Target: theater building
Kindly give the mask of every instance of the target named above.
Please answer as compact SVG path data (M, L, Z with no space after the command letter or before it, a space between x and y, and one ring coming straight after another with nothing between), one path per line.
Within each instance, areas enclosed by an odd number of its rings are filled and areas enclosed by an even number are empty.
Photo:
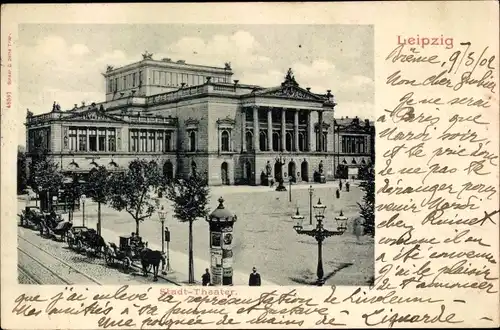
M335 174L343 174L345 170L339 171L339 165L356 168L372 160L374 125L368 121L352 120L334 120L335 101L331 91L314 92L300 86L290 69L284 76L283 82L278 86L269 88L242 84L237 80L231 80L233 73L229 63L222 68L188 64L183 61L173 61L169 59L154 60L152 54L145 52L142 61L118 68L108 67L103 75L106 82L106 102L76 105L71 109L63 110L55 102L50 112L34 116L29 110L26 120L28 158L35 150L45 149L66 173L87 173L101 164L113 171L124 170L132 159L141 158L157 162L166 177L187 176L194 170L208 174L209 185L264 184L268 177L290 177L297 182L312 182L319 174L327 180L332 180ZM355 175L355 170L347 169L349 174Z

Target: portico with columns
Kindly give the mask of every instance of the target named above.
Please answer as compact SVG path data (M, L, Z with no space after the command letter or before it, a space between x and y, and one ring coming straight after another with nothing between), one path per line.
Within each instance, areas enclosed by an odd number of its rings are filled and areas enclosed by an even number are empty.
M333 131L329 131L330 125L325 122L325 117L333 119L335 103L329 89L324 95L312 94L309 89L302 89L294 79L293 73L289 70L281 86L252 92L242 97L241 110L242 129L240 138L241 152L246 161L247 166L254 165L254 177L247 181L252 184L262 184L263 173L267 176L270 169L266 169L268 160L272 167L271 175L275 180L291 176L293 181L312 181L314 172L319 170L320 161L324 169L333 155L333 144L329 149L327 144L329 135L333 136ZM333 179L333 168L330 173Z

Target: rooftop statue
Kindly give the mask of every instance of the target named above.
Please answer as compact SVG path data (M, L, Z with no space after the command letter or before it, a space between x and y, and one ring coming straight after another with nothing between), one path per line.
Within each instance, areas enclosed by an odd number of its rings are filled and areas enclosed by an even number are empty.
M32 117L33 116L33 112L32 112L28 109L27 108L27 113L26 117Z
M228 70L232 70L231 67L231 62L226 62L225 65L225 69Z
M107 65L106 72L109 72L113 70L115 68L113 66L109 65Z
M292 69L290 68L289 68L285 77L285 81L281 84L284 85L293 85L298 86L298 84L295 79L293 73Z
M143 55L142 53L143 59L144 60L152 60L152 58L153 54L148 52L147 49Z

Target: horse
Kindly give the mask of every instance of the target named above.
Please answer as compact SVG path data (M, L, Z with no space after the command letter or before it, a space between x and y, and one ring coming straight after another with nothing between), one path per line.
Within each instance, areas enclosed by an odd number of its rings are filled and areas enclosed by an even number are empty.
M153 270L153 277L154 275L153 281L158 281L158 275L160 261L162 265L162 273L164 273L165 262L165 258L164 254L160 251L156 250L152 250L148 248L144 248L140 253L140 257L144 276L148 277L148 268L152 266Z
M68 221L62 221L57 224L55 228L51 228L49 225L47 228L49 236L54 237L52 238L57 239L57 235L61 235L61 240L64 241L68 232L70 231L73 225Z
M96 231L93 229L89 229L88 231L84 232L82 232L82 242L84 246L86 246L87 257L88 255L89 257L92 253L92 250L94 254L98 256L102 254L106 251L107 247L107 245L105 241L102 236L98 235Z

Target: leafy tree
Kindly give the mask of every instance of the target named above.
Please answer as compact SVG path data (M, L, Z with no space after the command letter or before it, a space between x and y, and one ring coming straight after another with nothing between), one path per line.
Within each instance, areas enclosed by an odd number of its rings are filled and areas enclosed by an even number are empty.
M375 234L375 172L372 166L366 167L362 172L364 175L364 181L360 182L360 187L365 193L363 197L363 202L358 204L360 211L361 216L365 219L363 226L364 226L365 233L370 235L373 237Z
M87 191L92 200L97 203L98 207L98 214L97 231L100 236L101 234L101 204L106 203L109 189L110 174L104 166L100 166L95 170L90 171L89 180L87 187Z
M162 176L159 168L156 162L136 159L130 163L128 169L124 172L112 174L109 180L109 202L112 207L119 211L124 210L132 216L136 223L136 234L139 235L139 223L152 215L156 208L156 204L152 195L153 191L159 187L162 181Z
M70 203L69 214L69 218L71 222L73 220L73 216L75 205L76 200L78 200L82 193L83 188L78 174L73 174L72 181L65 185L65 193L67 201Z
M195 172L187 179L175 179L165 184L165 197L171 201L172 201L174 209L174 216L182 222L188 222L189 226L189 283L195 283L194 276L193 247L193 222L200 218L204 218L208 215L209 211L207 207L209 192L208 182L206 176Z
M27 174L27 170L26 166L27 164L25 151L19 148L18 147L17 158L17 193L20 194L27 188L28 179Z
M45 157L36 161L33 166L32 179L34 184L32 189L45 198L45 204L47 209L50 209L50 195L57 195L59 190L63 185L64 177L59 170L59 166L53 162L54 161L50 158ZM42 203L42 197L41 200Z

